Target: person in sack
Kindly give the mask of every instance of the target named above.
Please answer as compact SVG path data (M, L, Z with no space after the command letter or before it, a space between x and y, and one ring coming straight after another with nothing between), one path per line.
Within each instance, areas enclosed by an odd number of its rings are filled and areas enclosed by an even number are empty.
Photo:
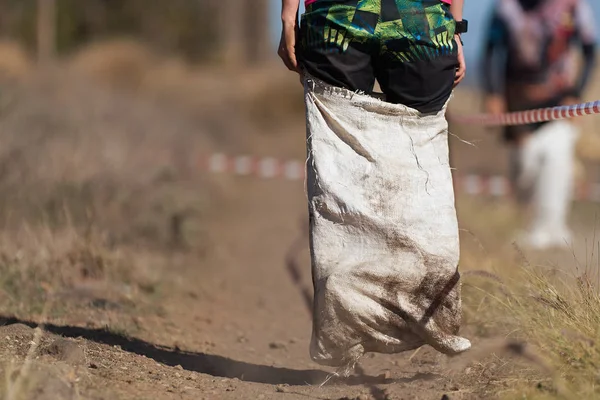
M488 30L482 70L483 86L485 91L487 112L492 114L566 105L577 104L593 70L595 58L595 25L592 11L586 0L497 0ZM576 121L561 120L552 122L505 127L504 138L510 149L511 181L518 201L523 205L530 206L532 212L530 226L516 240L522 245L536 249L570 246L571 234L567 222L574 184L575 149L578 133ZM583 58L583 65L579 72L573 54L574 47L580 48Z
M454 87L463 79L466 70L460 34L467 31L467 21L462 20L462 0L308 0L298 26L299 0L282 0L283 27L279 55L290 70L300 73L304 82L307 126L307 179L314 300L311 358L320 364L337 367L340 374L347 375L366 352L397 353L428 345L445 354L454 355L470 349L470 341L458 335L461 319L458 228L448 153L446 107ZM376 79L385 95L385 102L372 95Z

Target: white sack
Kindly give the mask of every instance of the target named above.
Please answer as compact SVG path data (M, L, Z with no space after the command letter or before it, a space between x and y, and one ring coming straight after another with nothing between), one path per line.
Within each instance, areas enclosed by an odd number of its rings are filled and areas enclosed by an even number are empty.
M395 353L413 349L428 344L444 354L457 354L470 348L469 340L457 336L461 322L460 278L457 268L459 257L459 239L448 150L447 123L444 110L435 115L423 116L417 111L401 105L395 105L308 79L305 92L308 139L307 187L309 199L311 246L314 290L314 314L311 357L320 364L350 368L366 352Z
M571 235L567 223L574 187L574 176L575 148L579 130L571 122L562 120L545 124L530 136L519 146L511 147L511 177L518 199L531 207L532 219L526 233L518 241L525 246L542 249L555 246L566 247L570 245Z

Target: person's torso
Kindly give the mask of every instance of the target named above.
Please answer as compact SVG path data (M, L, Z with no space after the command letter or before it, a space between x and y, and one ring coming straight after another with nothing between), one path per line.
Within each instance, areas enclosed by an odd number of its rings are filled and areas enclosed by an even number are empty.
M572 66L572 44L577 32L576 19L575 13L578 0L545 0L533 10L525 11L519 8L517 0L502 0L500 7L500 15L503 19L508 30L507 78L512 81L527 83L541 83L550 79L561 80L568 80L573 71Z
M577 36L576 12L579 0L541 0L537 7L526 12L520 7L519 0L500 0L499 13L507 30L506 92L510 110L515 111L543 106L560 100L574 87L576 78L576 65L574 40Z

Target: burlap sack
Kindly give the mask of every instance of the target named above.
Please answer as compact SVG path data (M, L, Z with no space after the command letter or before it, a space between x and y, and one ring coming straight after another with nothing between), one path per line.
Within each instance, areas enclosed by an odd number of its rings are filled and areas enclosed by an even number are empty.
M426 344L445 354L457 354L470 348L470 341L457 335L461 322L460 278L457 268L459 257L459 239L448 150L447 123L444 110L434 115L423 115L408 107L386 103L372 97L329 86L308 77L305 92L308 140L307 189L309 198L311 251L314 292L314 314L311 356L317 363L350 369L365 352L395 353L417 348Z

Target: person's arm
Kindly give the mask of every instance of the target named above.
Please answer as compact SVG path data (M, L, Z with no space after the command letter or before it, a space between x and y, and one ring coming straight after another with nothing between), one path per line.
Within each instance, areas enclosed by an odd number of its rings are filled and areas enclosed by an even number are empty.
M282 25L282 33L278 53L281 58L288 69L292 71L299 72L299 70L295 47L299 30L298 25L298 15L300 3L300 0L282 0L282 11L281 15Z
M481 72L482 85L485 96L485 104L486 112L493 114L500 114L506 112L506 106L504 93L506 65L509 39L507 26L496 11L492 17L486 36Z
M456 42L458 47L458 58L459 66L457 70L454 85L458 85L464 78L466 74L466 65L463 48L462 41L460 35L455 35ZM462 21L463 17L463 10L464 0L453 0L451 5L450 10L453 16L456 21Z
M464 0L452 0L452 4L450 6L450 10L453 16L456 21L462 21L463 17L463 12Z

